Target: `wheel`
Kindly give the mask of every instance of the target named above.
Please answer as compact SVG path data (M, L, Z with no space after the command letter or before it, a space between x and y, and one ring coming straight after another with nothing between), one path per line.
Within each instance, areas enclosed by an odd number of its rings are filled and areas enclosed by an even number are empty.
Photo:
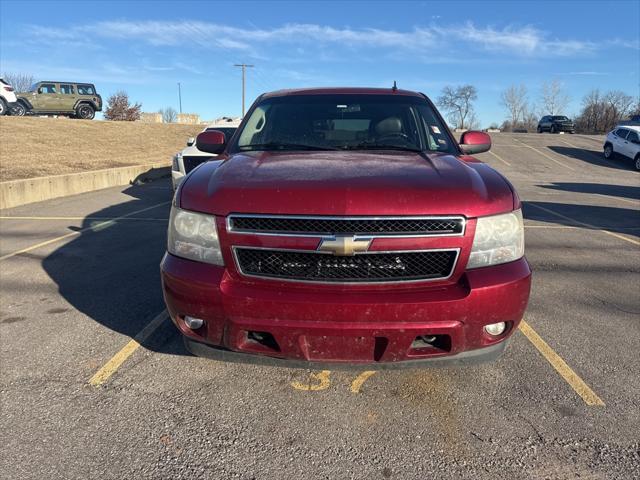
M76 112L76 116L77 118L90 120L94 118L95 116L95 112L92 106L88 104L82 104L77 107Z
M556 133L556 129L555 125L552 125L550 129L550 133L554 134Z
M22 102L17 102L12 106L11 111L11 115L14 116L23 116L26 114L27 110L25 106Z
M604 147L604 156L606 159L610 159L612 158L614 153L613 148L611 144L607 143Z
M537 129L537 133L540 134L542 133L542 130L540 126L538 126Z
M636 155L635 160L635 169L638 171L640 171L640 153Z
M7 104L5 103L4 99L0 98L0 116L5 115L7 114L8 110Z

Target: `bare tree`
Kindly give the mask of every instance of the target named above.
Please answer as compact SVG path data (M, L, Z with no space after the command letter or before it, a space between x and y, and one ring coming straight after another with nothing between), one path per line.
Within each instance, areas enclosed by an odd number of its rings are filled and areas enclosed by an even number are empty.
M576 127L578 131L589 133L604 133L614 128L617 123L628 116L633 110L634 98L620 91L610 91L603 95L597 88L588 93L582 100L582 110L576 120Z
M527 88L523 85L518 86L512 85L501 93L501 103L507 111L510 119L508 121L512 129L517 127L522 116L527 107Z
M2 78L13 87L16 92L27 92L29 89L35 82L33 75L24 73L4 72Z
M132 106L129 101L128 94L124 91L119 91L110 96L107 102L107 107L104 114L104 118L107 120L118 121L132 121L139 120L141 113L141 104L137 103Z
M176 110L171 107L167 107L163 109L161 109L157 112L162 115L162 119L163 123L175 123L177 119L177 114Z
M542 86L541 101L544 115L555 115L564 114L567 107L570 101L570 98L564 90L561 83L555 79L549 83L544 82Z
M477 91L475 87L471 85L463 85L456 87L447 86L442 90L442 94L437 101L438 105L446 111L451 121L454 122L456 127L461 129L468 128L466 121L473 113L473 101L477 100Z

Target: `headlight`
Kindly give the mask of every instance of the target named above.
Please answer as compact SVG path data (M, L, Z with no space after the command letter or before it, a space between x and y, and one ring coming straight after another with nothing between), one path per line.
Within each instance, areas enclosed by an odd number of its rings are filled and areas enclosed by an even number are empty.
M175 171L180 171L179 164L179 159L182 155L180 152L175 155L174 156L172 162L172 170Z
M478 218L472 249L468 263L466 268L476 268L505 263L517 260L524 255L524 229L522 213L520 209L510 213Z
M224 262L222 256L214 216L183 210L172 206L170 217L168 233L168 250L171 254L188 259L223 266Z

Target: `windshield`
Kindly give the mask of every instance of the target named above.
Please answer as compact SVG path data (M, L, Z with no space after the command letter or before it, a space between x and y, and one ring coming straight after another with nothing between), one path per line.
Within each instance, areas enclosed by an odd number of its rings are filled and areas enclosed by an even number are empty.
M265 99L253 110L238 138L234 151L277 150L394 150L456 152L446 129L424 98L398 95L338 94L334 95L295 95Z
M558 121L565 121L570 120L565 116L552 116L553 120Z

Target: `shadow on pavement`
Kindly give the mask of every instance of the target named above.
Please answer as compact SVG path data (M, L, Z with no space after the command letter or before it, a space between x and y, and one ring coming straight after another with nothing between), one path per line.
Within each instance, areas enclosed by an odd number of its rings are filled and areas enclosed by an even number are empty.
M539 187L548 189L584 193L606 195L608 196L640 200L640 187L633 186L617 185L593 183L581 183L555 182L550 185L538 185Z
M596 229L604 229L629 236L640 236L640 211L629 208L610 207L578 204L570 204L550 202L538 202L524 201L523 206L523 214L526 219L576 227L576 223L568 219L591 225ZM548 210L567 217L565 220L542 209Z
M60 295L76 309L107 328L132 338L145 327L147 323L165 308L160 283L159 265L166 248L166 229L170 203L146 211L128 218L112 222L88 219L92 217L112 218L172 200L172 190L166 181L159 181L148 185L132 186L123 191L133 199L94 212L84 219L81 229L90 228L42 260L43 268L58 286ZM151 350L177 354L187 354L173 325L168 321L143 346Z
M559 146L549 146L548 148L557 153L572 158L597 166L623 170L635 170L633 160L625 157L618 156L608 160L603 158L603 154L601 150L595 150L583 148L578 148Z

